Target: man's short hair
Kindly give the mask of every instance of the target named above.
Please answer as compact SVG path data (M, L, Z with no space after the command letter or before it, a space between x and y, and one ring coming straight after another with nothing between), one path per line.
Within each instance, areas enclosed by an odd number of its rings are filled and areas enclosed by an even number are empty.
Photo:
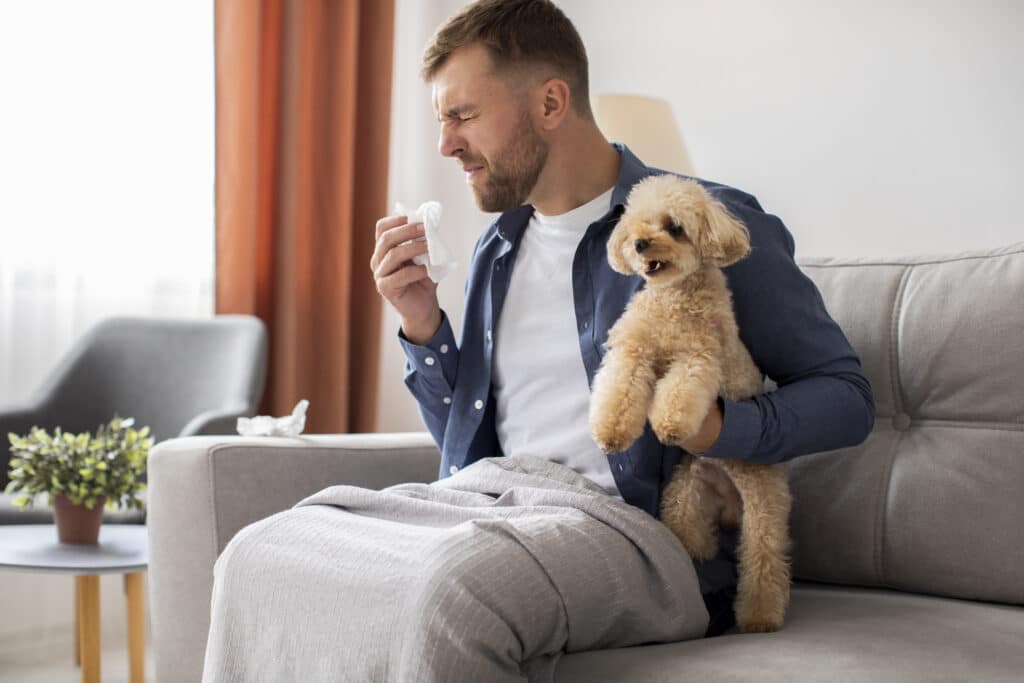
M572 105L577 114L587 119L593 119L589 102L588 61L583 43L576 29L564 13L549 0L478 0L450 18L438 28L424 50L420 76L429 83L456 49L478 43L483 44L490 56L496 75L518 78L536 78L540 80L556 77L566 81L570 89Z

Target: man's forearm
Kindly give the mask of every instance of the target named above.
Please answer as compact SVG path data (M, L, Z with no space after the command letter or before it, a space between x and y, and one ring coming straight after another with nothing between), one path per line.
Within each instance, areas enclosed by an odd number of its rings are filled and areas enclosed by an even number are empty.
M706 453L707 457L739 458L770 464L784 461L803 455L853 446L863 441L874 426L874 404L870 389L861 375L838 375L812 377L786 385L774 391L737 402L723 399L725 409L721 434L715 443Z
M425 424L440 449L450 414L459 353L450 324L442 312L440 321L430 336L419 344L402 327L399 331L398 337L407 358L404 382L416 400Z

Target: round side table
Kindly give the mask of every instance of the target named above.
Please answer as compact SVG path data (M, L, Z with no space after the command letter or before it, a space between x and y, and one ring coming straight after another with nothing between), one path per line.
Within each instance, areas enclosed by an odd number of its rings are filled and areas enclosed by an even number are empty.
M143 577L148 561L148 540L146 526L133 524L117 525L102 525L97 545L59 544L55 526L51 524L27 525L0 525L0 569L72 574L76 582L78 639L83 683L99 683L101 670L100 595L99 574L124 573L124 585L127 598L127 633L130 679L131 683L144 683L145 606Z

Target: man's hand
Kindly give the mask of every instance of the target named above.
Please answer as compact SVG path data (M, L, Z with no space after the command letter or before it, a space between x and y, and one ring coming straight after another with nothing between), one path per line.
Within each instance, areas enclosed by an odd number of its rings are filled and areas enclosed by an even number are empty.
M418 240L424 236L423 223L408 223L408 216L390 216L378 220L376 226L376 246L370 262L378 291L401 316L403 333L413 344L424 344L431 338L440 326L442 318L436 291L437 285L429 278L426 266L412 263L412 257L428 252L426 240Z
M713 402L698 432L679 445L690 453L704 453L712 447L720 435L723 423L723 415L716 398Z

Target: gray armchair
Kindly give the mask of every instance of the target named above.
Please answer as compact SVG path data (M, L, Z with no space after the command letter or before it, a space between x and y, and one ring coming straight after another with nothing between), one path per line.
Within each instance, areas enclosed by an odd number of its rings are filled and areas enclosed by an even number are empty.
M223 315L209 319L111 318L96 325L75 344L25 405L0 407L0 435L5 443L0 448L0 524L49 523L53 518L43 495L38 497L33 510L20 511L12 504L13 494L1 493L8 482L9 451L6 442L8 432L25 433L34 425L50 429L59 425L65 431L92 431L116 415L135 417L136 425L149 425L155 442L192 435L235 433L236 418L254 414L264 386L267 360L267 335L263 323L253 316ZM104 523L145 523L144 511L104 511Z

